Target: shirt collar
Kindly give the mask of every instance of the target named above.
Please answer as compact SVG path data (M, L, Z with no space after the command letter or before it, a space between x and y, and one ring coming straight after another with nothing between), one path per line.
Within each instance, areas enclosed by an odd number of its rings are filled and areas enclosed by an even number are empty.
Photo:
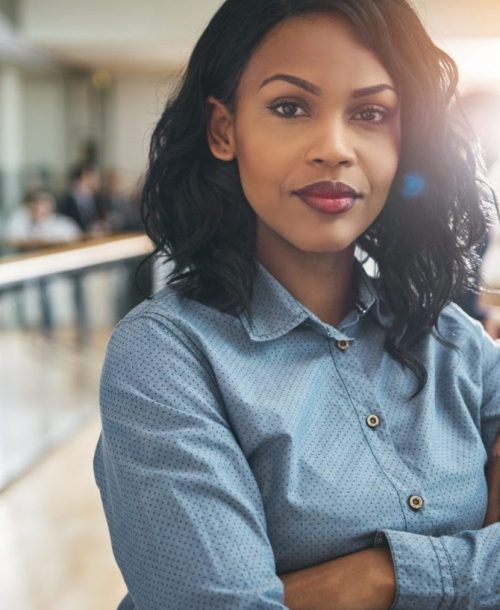
M377 280L369 276L360 261L355 257L353 267L353 280L357 293L356 308L343 322L338 329L323 322L300 302L257 260L257 272L254 280L252 297L249 310L242 312L239 317L250 338L255 341L265 341L280 337L307 320L314 326L339 339L348 337L339 329L346 328L358 320L363 315L370 311L382 325L387 325L393 319L387 307L381 300L377 288ZM350 319L354 313L354 319Z

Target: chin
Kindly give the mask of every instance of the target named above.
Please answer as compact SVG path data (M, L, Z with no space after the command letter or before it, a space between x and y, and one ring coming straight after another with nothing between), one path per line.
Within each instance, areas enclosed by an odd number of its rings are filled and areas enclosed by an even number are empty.
M308 252L322 254L341 252L347 250L352 246L359 236L354 234L348 236L344 235L336 237L331 235L326 235L320 238L317 234L312 240L310 234L307 239L294 241L294 245L299 249Z
M322 254L326 255L331 254L344 252L351 249L353 245L354 240L350 242L346 242L338 243L327 242L320 244L316 243L302 246L304 247L296 245L297 248L305 253L314 254Z

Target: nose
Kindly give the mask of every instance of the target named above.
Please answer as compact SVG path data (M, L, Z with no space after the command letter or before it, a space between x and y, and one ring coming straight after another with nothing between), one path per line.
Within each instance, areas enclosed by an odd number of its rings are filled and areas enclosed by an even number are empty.
M315 164L328 165L334 167L338 165L349 166L354 165L356 158L355 149L352 132L341 118L336 118L326 123L318 124L318 128L314 133L312 141L307 154L308 161Z

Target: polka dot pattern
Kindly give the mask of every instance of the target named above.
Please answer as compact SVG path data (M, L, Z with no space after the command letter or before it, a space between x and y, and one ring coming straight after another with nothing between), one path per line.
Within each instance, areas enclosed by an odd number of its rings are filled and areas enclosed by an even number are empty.
M427 385L417 398L408 400L415 388L415 377L383 351L384 329L392 316L378 295L377 281L367 276L361 264L355 261L356 306L336 328L322 321L298 301L259 262L250 311L237 317L181 297L168 287L130 312L116 327L109 344L101 380L102 431L94 457L94 469L108 523L113 550L129 591L119 610L258 610L285 609L283 586L278 575L381 544L389 545L396 572L398 591L392 610L500 608L500 523L481 529L488 501L484 469L488 452L500 427L500 348L457 305L449 304L440 315L440 332L460 347L459 353L447 349L432 334L422 342L417 351L429 374Z

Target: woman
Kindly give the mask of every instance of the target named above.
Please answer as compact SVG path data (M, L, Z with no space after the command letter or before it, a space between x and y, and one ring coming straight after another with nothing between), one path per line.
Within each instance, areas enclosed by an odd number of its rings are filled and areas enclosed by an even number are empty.
M457 86L456 64L433 44L406 0L227 0L218 11L197 43L178 91L169 102L154 133L143 204L144 222L158 250L175 264L168 287L130 313L115 329L108 348L101 386L103 431L95 454L95 468L116 557L129 591L120 609L385 609L490 608L500 603L500 518L491 467L489 497L484 469L500 425L500 348L452 300L474 275L475 249L488 227L490 206L480 184L473 150L467 139L447 124L447 108ZM379 279L370 278L355 255L356 245L378 263Z

